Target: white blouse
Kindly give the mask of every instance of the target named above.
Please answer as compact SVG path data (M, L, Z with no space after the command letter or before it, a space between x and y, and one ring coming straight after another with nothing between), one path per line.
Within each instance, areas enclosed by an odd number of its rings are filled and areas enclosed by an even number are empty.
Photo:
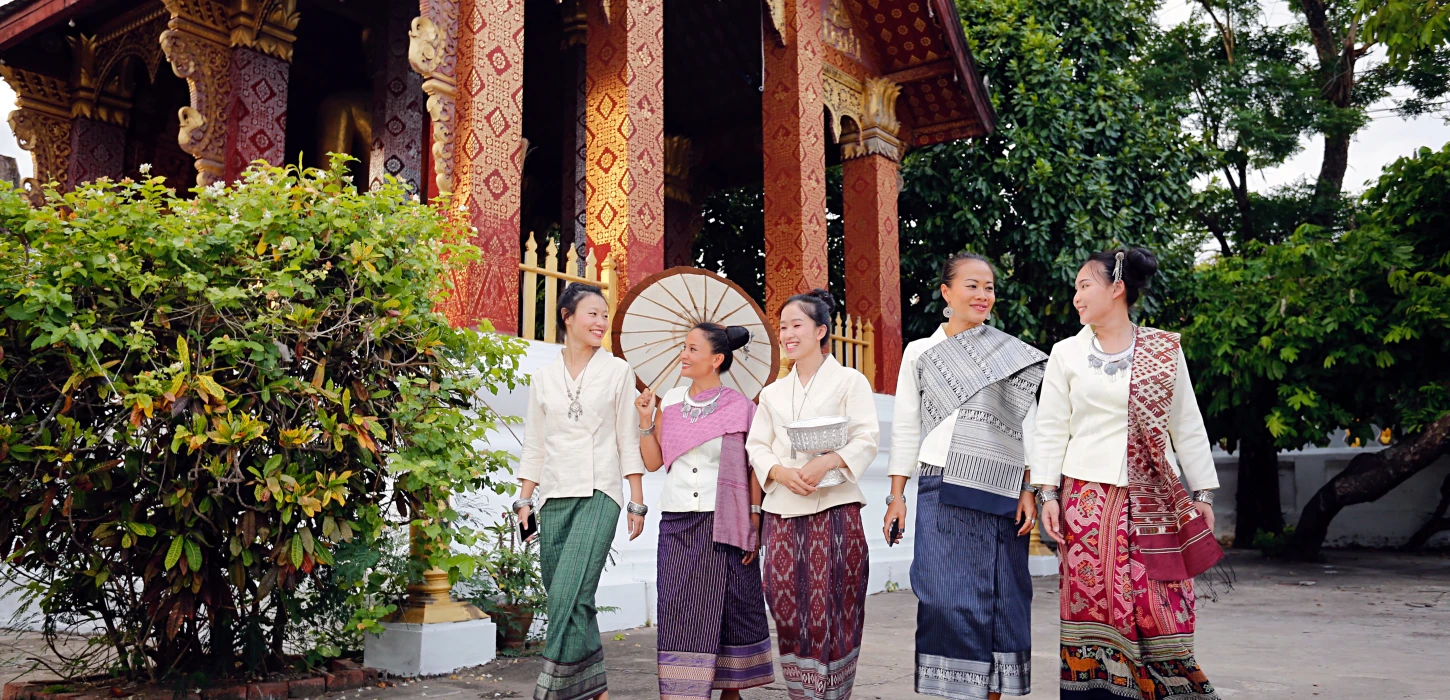
M662 512L713 512L715 508L717 485L723 438L718 436L680 455L671 466L666 476L664 488L657 505ZM661 398L661 411L677 411L688 391L687 385L670 389Z
M762 510L784 517L811 515L840 505L866 502L857 482L877 455L880 429L870 382L858 371L842 366L831 356L827 356L808 387L801 384L796 369L762 389L746 445L750 460L765 493ZM790 442L784 426L797 420L842 414L848 418L848 444L837 452L847 466L843 470L846 481L836 486L818 489L810 496L799 496L768 477L772 467L801 468L811 459L810 455L801 452L792 458Z
M921 436L921 406L916 365L922 354L949 337L943 323L931 336L911 342L905 348L898 378L887 475L913 477L919 463L940 467L946 464L958 415L956 409L925 437ZM1023 421L1024 454L1031 456L1034 448L1033 431L1036 421L1037 405L1033 403Z
M1058 486L1063 475L1084 481L1127 486L1127 454L1129 376L1119 376L1114 380L1090 367L1088 360L1092 331L1087 326L1077 335L1057 343L1052 349L1041 392L1035 432L1035 451L1029 455L1032 484ZM1179 355L1174 394L1168 425L1170 440L1165 454L1189 490L1216 489L1219 485L1210 445L1182 351Z
M626 476L646 473L639 448L638 415L633 403L638 394L634 373L627 363L602 349L596 351L578 377L569 377L562 356L532 374L522 453L517 478L538 483L540 505L548 498L590 497L597 489L624 506L623 480ZM569 416L569 390L577 390L583 414L576 419Z

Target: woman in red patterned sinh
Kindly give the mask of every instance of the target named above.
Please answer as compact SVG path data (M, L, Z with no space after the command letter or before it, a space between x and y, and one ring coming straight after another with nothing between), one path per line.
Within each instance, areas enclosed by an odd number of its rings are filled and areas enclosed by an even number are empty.
M1212 491L1219 486L1209 443L1177 334L1134 325L1128 311L1148 287L1158 263L1149 251L1137 247L1092 254L1076 276L1074 303L1085 329L1053 347L1042 386L1031 462L1031 482L1041 486L1043 532L1058 542L1061 559L1061 699L1066 700L1216 700L1219 696L1194 658L1195 601L1192 578L1215 564L1223 555L1213 535Z

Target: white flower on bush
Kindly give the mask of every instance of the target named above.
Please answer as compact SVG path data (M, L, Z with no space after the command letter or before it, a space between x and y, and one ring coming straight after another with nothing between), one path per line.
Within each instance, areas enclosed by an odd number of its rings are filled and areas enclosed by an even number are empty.
M152 165L149 163L143 163L138 166L138 171L143 175L149 175L152 169Z

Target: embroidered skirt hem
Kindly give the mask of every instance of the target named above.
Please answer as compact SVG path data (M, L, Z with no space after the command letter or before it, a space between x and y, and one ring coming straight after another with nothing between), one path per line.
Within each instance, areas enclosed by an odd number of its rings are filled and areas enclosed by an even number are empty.
M963 700L980 700L988 698L991 693L1010 695L1026 695L1030 693L1030 652L1010 654L995 654L992 662L969 661L918 653L916 657L916 670L915 691L919 694Z

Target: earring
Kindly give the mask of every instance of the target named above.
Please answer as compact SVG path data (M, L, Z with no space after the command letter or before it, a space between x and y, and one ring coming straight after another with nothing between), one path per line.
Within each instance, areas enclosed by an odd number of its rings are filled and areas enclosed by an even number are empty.
M950 319L953 313L951 306L945 306L942 311L943 317Z

